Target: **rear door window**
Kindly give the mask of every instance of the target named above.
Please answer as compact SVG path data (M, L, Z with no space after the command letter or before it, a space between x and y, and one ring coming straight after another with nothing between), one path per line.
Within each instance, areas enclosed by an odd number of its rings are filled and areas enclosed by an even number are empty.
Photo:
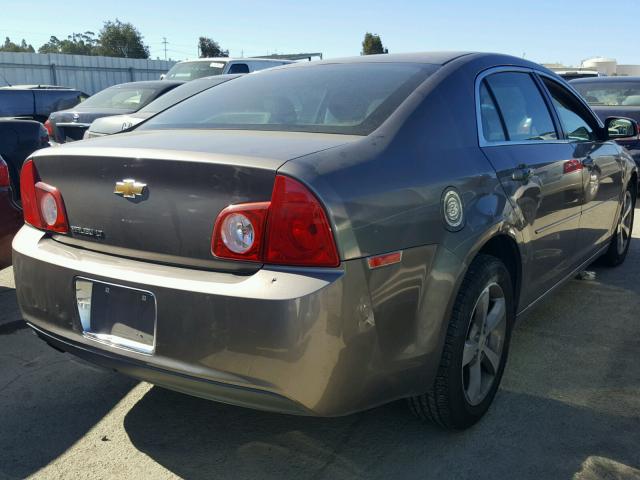
M541 141L557 139L558 137L551 115L540 91L530 74L523 72L500 72L488 76L485 80L497 104L499 116L503 119L507 141Z

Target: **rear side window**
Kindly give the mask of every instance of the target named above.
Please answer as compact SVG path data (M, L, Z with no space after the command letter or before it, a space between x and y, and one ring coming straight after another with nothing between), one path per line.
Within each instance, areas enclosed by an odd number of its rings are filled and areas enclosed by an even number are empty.
M528 73L518 72L502 72L488 76L485 80L497 104L498 112L501 116L506 132L507 141L540 141L558 139L557 134L549 111L540 91L532 78Z
M495 102L485 82L483 81L480 88L480 104L482 127L483 134L486 141L493 142L506 141L506 136L500 115L495 104Z
M560 120L561 125L566 137L570 140L587 141L592 141L596 140L595 130L592 125L593 121L582 104L578 101L572 93L554 81L543 77L543 81L550 93L554 107Z
M229 67L228 74L245 74L250 72L248 65L244 63L234 63Z
M440 67L434 65L410 63L358 63L354 64L329 64L310 66L296 66L265 70L259 73L247 75L205 91L159 114L141 126L138 130L157 129L226 129L291 131L367 135L380 126L414 89Z

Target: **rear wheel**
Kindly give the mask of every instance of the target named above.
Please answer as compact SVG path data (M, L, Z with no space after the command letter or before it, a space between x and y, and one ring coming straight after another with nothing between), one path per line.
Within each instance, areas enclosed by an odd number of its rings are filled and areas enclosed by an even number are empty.
M417 416L446 428L461 429L471 426L483 416L491 404L499 385L506 362L513 318L513 301L512 284L508 270L500 260L492 256L481 254L471 264L457 296L448 328L444 347L437 376L431 390L425 394L409 399L410 407Z
M631 235L633 228L635 202L636 200L635 191L630 184L624 194L620 213L614 234L611 239L609 247L603 258L605 263L609 266L614 267L620 265L625 261L631 241Z

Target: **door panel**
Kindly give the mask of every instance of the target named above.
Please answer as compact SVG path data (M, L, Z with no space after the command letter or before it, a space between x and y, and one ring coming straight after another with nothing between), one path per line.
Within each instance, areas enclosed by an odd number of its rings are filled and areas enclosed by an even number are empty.
M547 291L577 266L579 258L575 248L578 238L583 193L582 164L573 160L573 149L568 141L560 139L558 125L541 86L527 70L497 72L489 75L481 82L478 93L480 116L481 147L497 172L501 182L514 207L514 223L522 232L525 239L522 277L521 307L525 307Z
M504 145L482 149L496 170L503 186L511 200L518 218L514 219L527 242L525 264L523 270L523 290L521 294L522 306L526 306L544 293L577 265L578 259L575 254L575 246L577 241L583 191L581 170L565 172L565 167L572 158L572 148L567 143L542 143L532 144ZM528 174L522 179L521 172L528 169Z
M612 142L602 141L600 128L593 113L568 89L556 80L546 77L541 77L556 112L565 138L570 142L573 158L580 161L585 190L577 249L582 259L586 259L606 243L611 233L616 217L621 194L623 177L619 147Z
M583 173L585 188L585 199L580 226L580 242L584 247L583 255L587 256L590 252L602 246L610 237L617 217L623 180L619 147L612 143L606 142L587 145L579 144L575 145L575 157L581 160L584 166Z

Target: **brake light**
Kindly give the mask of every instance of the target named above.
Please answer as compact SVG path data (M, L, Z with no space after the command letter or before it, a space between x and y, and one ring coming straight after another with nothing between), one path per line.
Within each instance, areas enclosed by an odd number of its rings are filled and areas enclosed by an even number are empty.
M572 160L565 161L563 165L563 173L566 174L581 170L583 169L583 165L581 161L577 159L570 159Z
M60 193L57 188L40 181L39 175L35 166L32 160L28 160L23 165L20 177L20 185L22 205L23 209L25 222L37 228L60 233L68 233L69 229L64 202Z
M45 146L48 144L50 137L49 131L45 126L41 125L40 126L40 146Z
M317 198L301 183L291 178L278 175L276 177L271 202L252 203L233 205L224 209L216 219L212 240L212 252L216 257L236 260L255 261L274 264L303 266L334 267L339 266L339 259L331 228L324 210Z
M314 195L303 185L297 181L285 176L276 176L267 225L267 239L264 252L264 258L266 263L308 266L318 266L335 267L339 265L339 260L330 225L323 207Z
M10 187L10 182L8 166L2 158L0 156L0 187Z
M48 118L44 124L44 126L48 134L49 138L54 139L54 131L53 126L50 121Z

